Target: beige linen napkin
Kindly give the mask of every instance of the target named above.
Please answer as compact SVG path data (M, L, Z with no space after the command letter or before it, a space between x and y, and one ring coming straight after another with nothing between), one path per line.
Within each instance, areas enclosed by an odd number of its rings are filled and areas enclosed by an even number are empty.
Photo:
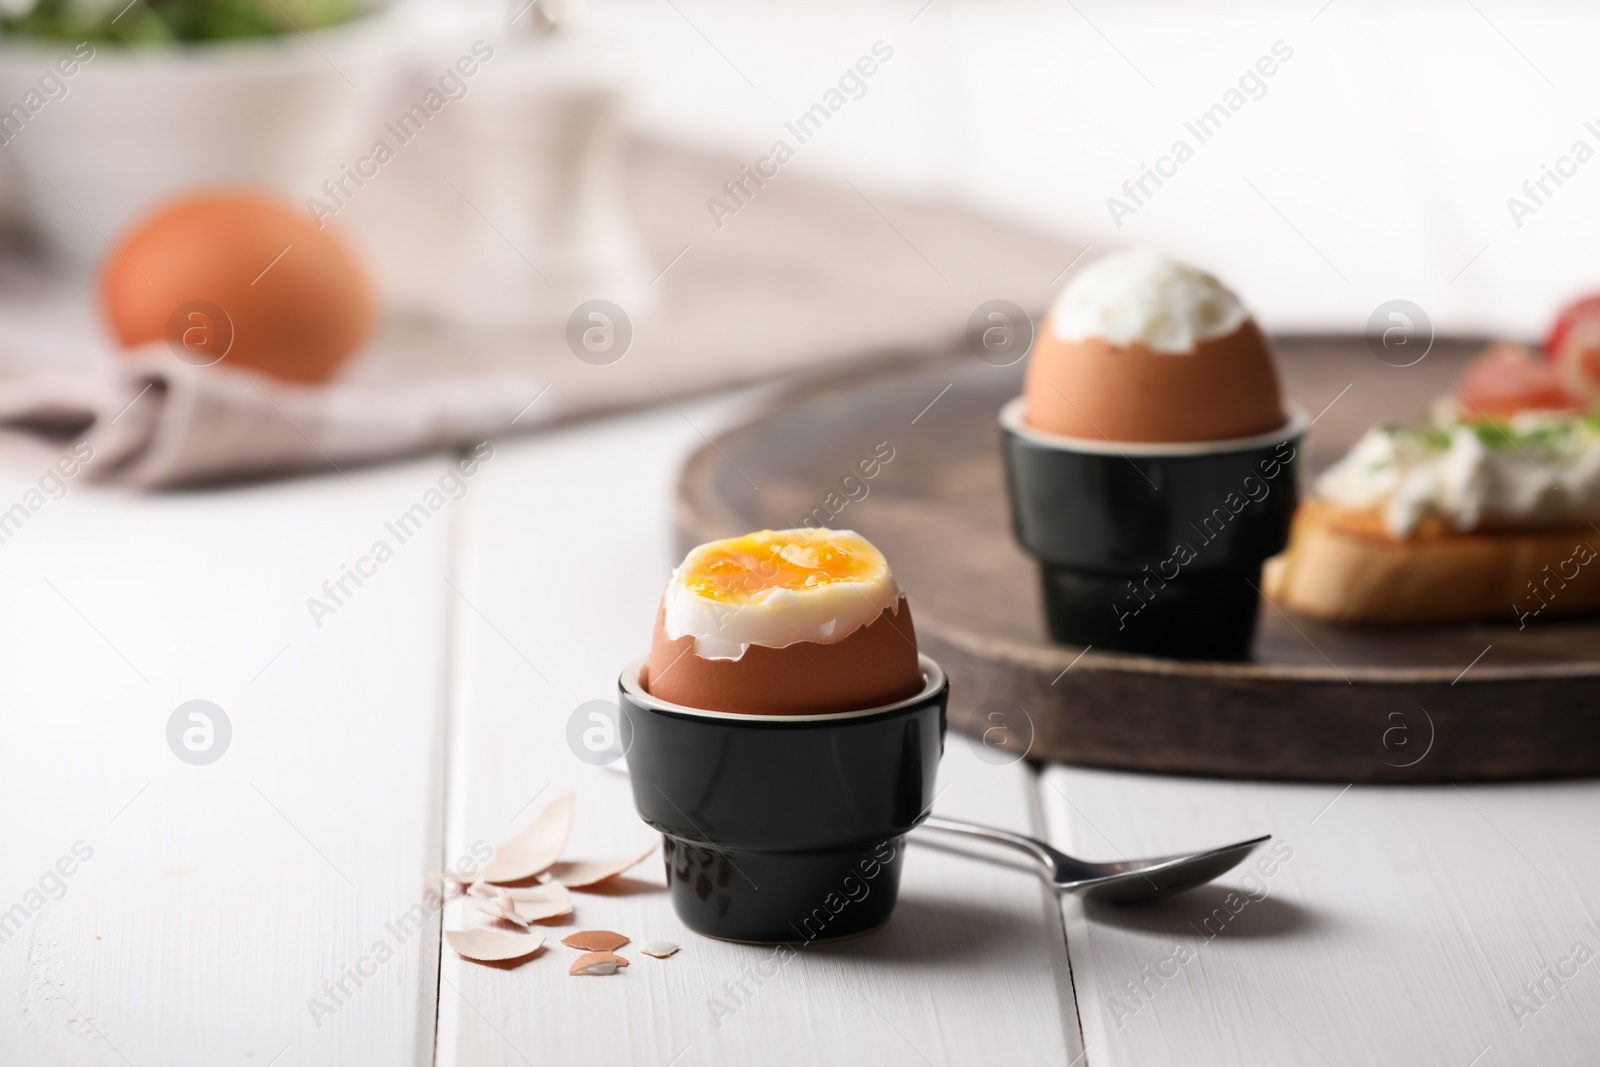
M203 484L294 471L327 471L480 440L602 412L680 401L692 395L803 371L951 349L978 303L1000 297L1036 312L1084 246L1023 233L954 207L916 204L787 172L718 229L704 203L740 162L647 142L633 148L629 196L654 262L663 266L656 309L635 319L633 345L619 363L593 367L573 356L559 327L508 336L472 336L414 324L393 324L325 388L296 386L226 365L191 367L156 344L133 354L112 353L102 340L73 374L48 371L51 321L34 316L30 337L43 358L23 359L0 349L0 454L29 454L38 463L78 440L94 450L82 473L91 480L142 488ZM57 318L85 318L81 299Z
M480 440L517 429L517 414L542 387L529 378L512 374L399 381L386 385L342 381L323 388L290 385L248 370L218 371L188 364L153 346L117 363L106 374L70 376L31 375L0 385L0 440L15 459L43 467L73 442L84 442L82 475L90 480L143 488L197 484L300 470L342 470L348 466Z

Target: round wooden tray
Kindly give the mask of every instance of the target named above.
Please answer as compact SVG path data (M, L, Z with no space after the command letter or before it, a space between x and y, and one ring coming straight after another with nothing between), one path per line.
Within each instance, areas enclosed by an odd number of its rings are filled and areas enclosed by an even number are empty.
M1026 750L1029 757L1113 768L1239 777L1337 781L1454 781L1600 774L1600 621L1534 621L1519 631L1508 603L1505 623L1385 629L1338 628L1263 605L1251 661L1240 663L1172 661L1056 645L1045 634L1035 564L1012 539L998 451L997 411L1020 391L1021 367L996 368L952 352L939 359L909 358L800 383L747 423L721 435L689 460L678 484L678 532L682 548L751 529L795 527L809 514L832 515L828 525L859 530L883 549L910 599L922 649L942 663L951 679L950 724L1005 745L991 759ZM1410 421L1449 384L1478 343L1440 340L1418 365L1397 369L1377 361L1360 338L1278 338L1290 395L1318 418L1310 440L1314 470L1327 465L1375 421Z

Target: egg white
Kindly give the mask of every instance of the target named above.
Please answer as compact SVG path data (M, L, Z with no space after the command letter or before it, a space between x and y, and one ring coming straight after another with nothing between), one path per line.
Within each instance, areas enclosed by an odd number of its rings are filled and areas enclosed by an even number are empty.
M1210 274L1149 249L1133 248L1103 257L1087 266L1064 287L1051 308L1052 331L1060 341L1076 342L1095 337L1122 347L1138 342L1154 351L1170 354L1190 354L1199 342L1235 333L1249 315L1235 294Z
M839 547L872 563L869 573L862 578L801 589L755 588L747 598L731 603L701 597L686 586L685 575L695 573L704 559L719 554L725 542L711 542L694 548L674 572L665 593L664 632L669 641L693 635L695 655L708 660L740 660L751 645L779 648L805 641L828 643L840 641L896 605L903 594L879 549L853 530L799 530L775 531L777 538L799 540L801 544L781 552L787 561L804 567L805 542L815 540Z

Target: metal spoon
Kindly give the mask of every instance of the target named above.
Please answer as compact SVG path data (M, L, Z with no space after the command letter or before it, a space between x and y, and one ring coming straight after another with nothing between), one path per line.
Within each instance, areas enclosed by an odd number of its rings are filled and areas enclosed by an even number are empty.
M1054 887L1102 900L1123 901L1147 900L1174 894L1206 883L1240 863L1256 846L1272 838L1268 835L1201 852L1094 864L1066 855L1040 840L1002 829L931 815L921 825L921 829L979 838L1028 853L1045 872Z

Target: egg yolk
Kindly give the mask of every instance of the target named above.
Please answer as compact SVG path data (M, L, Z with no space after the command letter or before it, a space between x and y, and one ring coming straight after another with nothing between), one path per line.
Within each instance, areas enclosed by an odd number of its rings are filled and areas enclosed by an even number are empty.
M807 538L803 532L766 530L711 544L685 562L680 578L684 588L700 598L731 604L745 603L761 599L771 590L803 591L842 582L869 581L887 568L880 554L863 540L859 546L821 532Z

